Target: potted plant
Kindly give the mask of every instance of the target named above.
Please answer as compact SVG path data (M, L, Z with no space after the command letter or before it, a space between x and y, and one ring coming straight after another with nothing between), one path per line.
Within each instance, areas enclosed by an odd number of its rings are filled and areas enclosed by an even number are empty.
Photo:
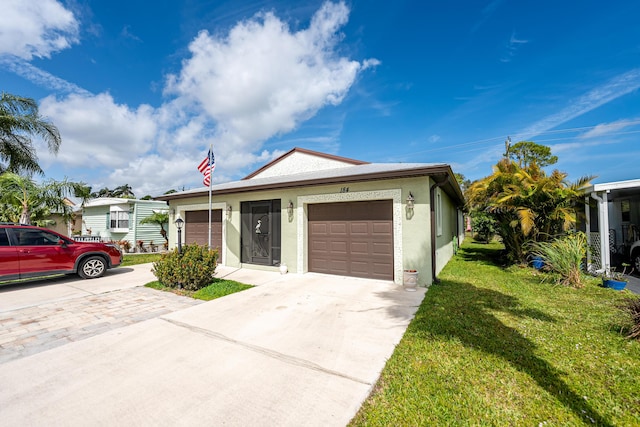
M131 243L127 240L122 240L118 242L118 243L124 253L128 253L131 247Z
M617 272L614 267L608 271L605 270L602 275L603 286L609 288L616 290L621 290L625 289L628 281L625 275L627 267L629 267L629 264L622 264L623 268L622 272ZM633 272L632 268L629 274Z

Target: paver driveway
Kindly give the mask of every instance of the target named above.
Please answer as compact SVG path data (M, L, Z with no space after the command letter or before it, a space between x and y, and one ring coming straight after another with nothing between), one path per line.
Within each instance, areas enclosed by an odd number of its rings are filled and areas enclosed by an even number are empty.
M0 312L0 363L33 354L100 334L104 332L153 318L199 304L203 302L173 294L142 287L111 291L94 295L87 295Z

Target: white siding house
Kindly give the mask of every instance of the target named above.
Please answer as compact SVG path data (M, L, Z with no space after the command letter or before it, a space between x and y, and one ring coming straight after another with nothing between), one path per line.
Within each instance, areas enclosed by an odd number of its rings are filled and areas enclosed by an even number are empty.
M132 248L136 246L136 241L143 241L145 246L149 246L153 241L153 245L162 246L165 242L159 226L154 224L139 224L142 220L156 212L168 211L168 206L166 202L161 201L118 198L97 198L86 203L82 211L82 236L97 236L103 241L119 241L126 240L130 242Z

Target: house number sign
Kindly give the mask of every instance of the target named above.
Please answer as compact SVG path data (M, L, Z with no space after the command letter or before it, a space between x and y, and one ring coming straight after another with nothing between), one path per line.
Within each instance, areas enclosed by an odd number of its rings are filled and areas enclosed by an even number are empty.
M340 193L348 193L349 191L349 187L343 187L340 189Z

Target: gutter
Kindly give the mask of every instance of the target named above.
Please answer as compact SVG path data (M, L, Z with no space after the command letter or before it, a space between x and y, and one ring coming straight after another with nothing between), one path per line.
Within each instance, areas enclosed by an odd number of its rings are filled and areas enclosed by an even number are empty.
M430 204L431 246L431 263L432 283L436 284L440 281L436 276L436 225L435 202L435 190L443 186L449 182L449 174L445 174L440 176L434 175L433 178L435 182L430 188Z

